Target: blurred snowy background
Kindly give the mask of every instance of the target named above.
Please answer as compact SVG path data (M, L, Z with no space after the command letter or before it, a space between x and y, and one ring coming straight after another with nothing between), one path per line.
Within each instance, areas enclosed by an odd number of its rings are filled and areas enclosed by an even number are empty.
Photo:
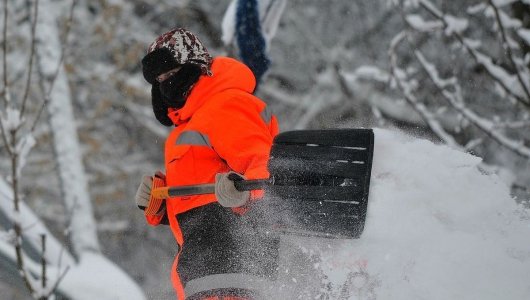
M168 229L147 227L133 199L141 175L163 168L163 144L167 129L155 122L150 105L150 88L141 75L140 61L148 45L157 35L177 26L185 27L196 33L214 55L238 56L238 48L229 32L233 21L226 11L232 1L78 0L5 0L0 5L4 32L1 40L2 54L0 110L4 132L0 146L0 299L32 299L26 286L37 283L23 281L18 274L13 243L17 223L21 233L28 234L21 249L30 249L26 262L35 262L32 271L39 272L40 234L45 232L50 262L57 263L47 271L51 282L66 271L60 265L72 260L83 274L77 282L73 274L64 294L79 293L83 282L101 287L110 281L101 275L116 274L114 289L138 288L125 274L129 274L150 299L171 299L173 295L168 274L177 247ZM256 93L272 107L279 119L281 130L317 128L360 127L394 128L484 158L479 167L484 174L497 174L509 187L515 202L528 206L530 191L530 0L464 0L460 1L384 0L361 1L347 0L276 0L261 3L279 3L279 9L271 13L272 21L280 20L269 32L267 52L272 62ZM14 178L20 209L34 212L13 214L13 186ZM34 289L44 295L46 289Z

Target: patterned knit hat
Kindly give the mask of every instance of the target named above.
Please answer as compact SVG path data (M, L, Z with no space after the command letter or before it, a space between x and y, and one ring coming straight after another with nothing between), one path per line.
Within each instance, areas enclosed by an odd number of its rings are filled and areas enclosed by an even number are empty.
M190 63L195 64L200 66L203 74L211 75L210 67L212 62L212 58L200 40L194 34L187 30L182 28L176 28L163 34L154 41L148 48L147 54L142 60L142 64L144 76L147 81L152 84L158 75L162 74L179 66Z

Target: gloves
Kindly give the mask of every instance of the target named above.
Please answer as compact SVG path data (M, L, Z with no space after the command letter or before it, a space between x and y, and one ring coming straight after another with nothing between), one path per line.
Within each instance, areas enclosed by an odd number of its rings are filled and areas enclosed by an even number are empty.
M215 195L218 201L222 206L227 207L239 207L245 204L250 198L250 191L239 191L235 188L234 181L246 179L241 175L234 172L230 172L228 173L220 173L216 174L215 181Z
M162 215L165 211L165 202L160 199L153 199L151 196L151 192L153 185L153 177L149 175L144 175L139 186L135 196L135 200L137 205L140 209L144 210L146 214L153 215ZM157 171L155 175L155 181L156 179L155 187L159 187L165 185L165 176L161 172Z
M135 200L138 207L143 210L148 206L150 198L152 184L153 180L152 176L146 175L144 175L139 186L135 196Z

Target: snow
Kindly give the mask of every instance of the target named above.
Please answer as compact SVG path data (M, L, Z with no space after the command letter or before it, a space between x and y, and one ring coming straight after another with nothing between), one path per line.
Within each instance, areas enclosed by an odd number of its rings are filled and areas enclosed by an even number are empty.
M479 40L471 39L467 38L463 38L464 42L470 49L477 50L482 46L482 42Z
M466 12L471 15L479 13L484 11L487 7L486 3L478 3L478 4L470 6L466 9Z
M233 0L228 6L221 23L222 35L221 40L223 41L224 45L229 45L233 42L235 34L235 9L237 0Z
M530 299L530 284L528 280L530 273L530 219L528 211L519 207L509 194L509 190L496 175L482 174L476 166L482 162L480 158L448 147L386 130L376 129L374 157L369 202L365 230L360 239L343 241L329 240L322 241L306 251L320 253L321 261L318 265L328 277L331 299L339 298L348 285L350 293L344 299L515 299Z
M20 139L16 147L16 153L18 153L18 160L17 169L16 171L17 177L20 177L22 169L26 164L28 155L31 149L35 146L36 142L36 141L32 134L28 133Z
M11 107L6 107L5 112L1 115L0 116L0 120L2 123L3 128L8 132L14 130L18 128L23 124L23 120L20 116L20 111Z
M20 212L17 214L13 208L13 193L11 188L4 180L4 178L0 178L0 206L10 222L18 222L24 230L24 236L33 249L40 249L40 235L43 234L47 235L45 259L52 265L59 265L62 260L62 265L67 265L74 264L74 258L68 253L64 252L64 246L51 233L46 226L32 210L26 205L24 201L19 202ZM7 241L0 239L0 245Z
M493 0L493 4L498 7L500 8L501 7L507 6L517 1L518 0Z
M10 231L0 231L0 241L4 242L9 245L15 245L15 241L16 237L15 233L13 229L8 230Z
M15 211L11 209L12 205L12 191L5 181L0 177L0 205L10 221L18 221L24 229L24 241L30 245L33 251L40 251L40 234L46 235L46 251L44 255L47 262L47 272L48 282L54 284L60 276L64 276L58 287L59 291L70 299L80 300L85 299L110 299L114 300L125 299L145 299L144 294L137 283L114 263L105 258L100 252L82 251L78 262L51 233L46 226L28 206L23 201L19 203L20 207L20 217L15 217ZM16 262L16 256L13 244L13 231L0 231L0 254ZM41 264L39 259L24 255L25 266L28 273L41 274ZM36 283L33 286L37 295L45 295L50 291L40 288L40 284ZM48 289L54 287L50 285Z
M425 21L420 15L416 14L410 14L405 17L405 18L408 24L413 28L421 32L426 32L436 30L442 27L443 27L443 23L439 21Z
M530 157L530 148L526 147L522 140L515 140L506 135L502 131L495 130L495 123L492 123L491 121L480 116L466 106L464 102L460 87L456 80L447 79L442 79L439 75L435 67L430 63L418 52L416 52L416 56L429 76L435 84L442 92L447 101L460 113L470 122L489 135L493 139L508 149L523 157ZM449 85L453 86L455 92L450 92L445 88Z
M354 74L352 75L357 76L363 78L367 78L375 80L381 82L386 82L390 79L389 74L374 66L363 65L356 69ZM356 78L351 79L356 81Z
M109 299L124 300L128 300L145 299L142 292L139 287L131 281L129 276L120 269L113 263L103 256L96 253L84 252L77 266L69 271L59 286L64 292L77 300Z
M505 30L511 28L517 29L523 26L520 20L511 17L507 14L502 11L503 10L498 10L499 16L500 19ZM492 18L495 18L495 11L492 7L488 7L485 11L485 15ZM494 29L498 30L498 25L495 21L494 25Z
M438 14L436 8L429 6L431 10L438 15L443 22L438 20L434 21L425 21L420 15L416 14L410 14L405 17L407 23L411 26L416 30L424 32L431 31L438 29L445 26L445 34L449 36L455 33L460 34L465 31L468 27L468 21L462 18L458 18L450 15L446 15Z
M527 45L530 45L530 30L522 28L517 30L517 33L520 38L524 40Z
M88 191L88 182L82 160L82 156L72 102L72 95L69 85L67 75L61 60L61 43L57 26L57 16L53 14L42 14L39 18L39 26L37 26L36 34L38 65L40 72L47 78L55 78L51 84L50 101L46 106L49 116L49 123L53 131L53 147L56 155L63 199L66 209L70 214L70 236L75 254L79 255L85 251L99 251L100 245L97 237L96 226L93 216L93 210ZM53 4L49 1L43 1L41 5L49 7Z
M493 62L491 58L477 51L473 51L476 57L478 63L485 67L492 76L506 87L510 89L510 92L517 96L524 97L521 85L518 84L516 76L511 75L507 73L504 69L498 66Z
M445 33L448 37L449 36L455 33L460 34L462 34L468 27L468 23L467 19L459 18L454 17L454 16L447 15L443 17L446 24Z

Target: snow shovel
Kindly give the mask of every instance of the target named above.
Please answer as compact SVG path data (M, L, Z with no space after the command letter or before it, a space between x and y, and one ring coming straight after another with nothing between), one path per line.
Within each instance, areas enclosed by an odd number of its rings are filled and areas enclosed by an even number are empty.
M328 130L310 130L290 131L279 134L274 140L268 164L270 178L265 179L236 181L235 185L238 190L244 191L264 189L266 193L266 199L256 202L251 210L261 211L265 217L263 219L275 230L298 235L353 239L359 238L363 231L366 216L374 143L374 135L372 129L330 129ZM158 188L153 189L153 196L157 198L214 193L214 183L186 186Z

